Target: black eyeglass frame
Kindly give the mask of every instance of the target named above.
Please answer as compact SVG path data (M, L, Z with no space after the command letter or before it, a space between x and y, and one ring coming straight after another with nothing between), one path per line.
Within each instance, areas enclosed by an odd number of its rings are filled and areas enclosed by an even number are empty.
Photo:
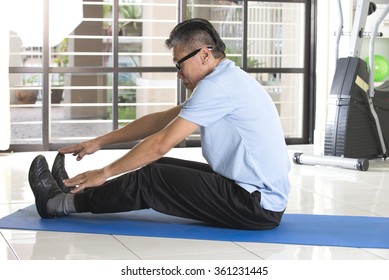
M200 47L202 48L197 49L185 56L175 63L175 66L178 71L181 71L182 69L181 65L180 64L194 56L204 47ZM213 50L213 47L206 47L210 50Z

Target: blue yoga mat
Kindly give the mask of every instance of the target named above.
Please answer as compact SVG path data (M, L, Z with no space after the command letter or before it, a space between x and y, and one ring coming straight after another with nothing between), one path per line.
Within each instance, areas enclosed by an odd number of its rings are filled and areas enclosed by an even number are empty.
M377 217L295 214L285 214L280 226L272 230L241 230L213 227L200 222L166 215L150 210L142 210L125 213L105 214L91 214L87 213L71 215L54 219L41 219L37 213L35 206L32 205L0 219L0 228L45 231L53 231L102 234L159 237L225 241L244 242L255 242L289 244L335 246L365 248L389 248L389 218Z

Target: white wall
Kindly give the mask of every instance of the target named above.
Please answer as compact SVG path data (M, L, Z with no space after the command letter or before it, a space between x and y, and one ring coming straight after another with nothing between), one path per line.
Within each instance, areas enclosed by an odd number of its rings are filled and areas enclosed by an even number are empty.
M327 112L327 98L330 91L335 69L336 59L335 51L336 47L336 38L335 33L340 22L340 18L337 6L337 0L331 0L327 1L317 1L317 47L316 70L316 115L314 137L315 154L319 154L323 153L324 147L324 141ZM352 30L352 26L353 0L342 0L343 22L343 31L347 32ZM348 56L349 50L349 37L345 36L342 36L339 46L339 57Z

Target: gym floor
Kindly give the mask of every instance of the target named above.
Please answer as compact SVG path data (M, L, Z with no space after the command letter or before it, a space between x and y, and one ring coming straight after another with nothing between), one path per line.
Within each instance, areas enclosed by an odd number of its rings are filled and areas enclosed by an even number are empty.
M350 248L319 246L307 246L261 243L227 242L124 236L17 230L0 229L0 261L9 260L152 260L320 260L389 260L389 249ZM286 213L372 216L389 217L389 163L379 159L371 161L369 170L365 172L354 170L320 166L297 165L293 163L290 176L292 186L289 203ZM27 173L31 162L38 152L28 152L25 153L0 154L0 218L34 203L34 198L28 183ZM78 162L70 155L66 157L66 167L70 176L75 175L84 170L100 167L125 153L125 150L103 150ZM168 155L188 159L203 161L200 150L196 148L172 149ZM314 147L309 145L288 146L291 162L294 152L313 153ZM43 152L51 166L57 152Z

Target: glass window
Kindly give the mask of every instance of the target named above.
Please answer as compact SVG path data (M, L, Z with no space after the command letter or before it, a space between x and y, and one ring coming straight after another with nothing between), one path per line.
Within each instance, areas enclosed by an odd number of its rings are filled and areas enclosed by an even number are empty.
M50 121L50 141L53 143L58 143L70 141L78 141L91 138L113 130L112 117L112 89L111 78L112 74L80 73L64 73L63 85L59 86L52 84L50 98L51 104L51 108L49 117ZM56 73L50 76L55 80Z
M280 1L186 0L82 0L52 1L34 0L35 5L23 7L15 18L20 24L14 24L9 34L10 46L9 78L10 82L12 149L17 151L17 145L38 145L45 150L88 139L123 126L146 114L166 109L180 103L188 94L177 78L170 51L165 46L165 41L171 31L181 18L203 17L211 21L227 45L226 56L248 72L266 88L276 104L282 123L286 138L302 138L305 132L304 127L306 106L307 68L306 52L307 46L306 16L307 4L303 1ZM188 139L199 139L198 132ZM49 3L49 15L45 13L47 7L42 6ZM49 28L43 28L43 22L49 22ZM26 21L33 13L35 20ZM193 145L188 141L185 145Z
M285 67L300 68L304 67L304 53L305 3L257 2L249 2L248 9L248 29L247 48L248 56L247 67L274 68L281 68Z
M270 95L274 102L279 113L284 132L286 138L299 138L302 134L303 104L303 99L304 93L303 88L304 74L266 73L261 73L259 74L251 74L259 83L261 83Z
M175 73L132 73L129 77L129 73L120 73L118 77L122 77L119 81L119 102L118 106L119 122L119 126L122 126L134 120L147 114L168 109L178 104L176 91L177 85Z
M193 17L204 17L212 22L226 44L226 53L228 58L232 60L239 66L252 73L255 78L266 88L276 104L282 123L286 138L301 138L303 134L302 125L304 118L303 112L304 80L304 71L305 55L304 51L305 41L305 3L290 3L271 1L248 1L245 8L244 1L205 1L197 0L188 5L188 16ZM247 25L242 24L243 18L243 10L247 7ZM272 73L268 73L269 69L273 69ZM243 29L247 26L247 32Z
M12 144L42 144L43 139L42 132L42 74L38 73L18 73L18 74L9 74L10 85L10 102L11 124L11 134Z
M145 66L150 67L161 66L165 67L171 65L172 57L171 52L166 48L164 43L170 32L177 23L177 6L176 1L167 0L151 1L129 0L120 0L119 5L119 66ZM129 56L131 61L129 62Z

